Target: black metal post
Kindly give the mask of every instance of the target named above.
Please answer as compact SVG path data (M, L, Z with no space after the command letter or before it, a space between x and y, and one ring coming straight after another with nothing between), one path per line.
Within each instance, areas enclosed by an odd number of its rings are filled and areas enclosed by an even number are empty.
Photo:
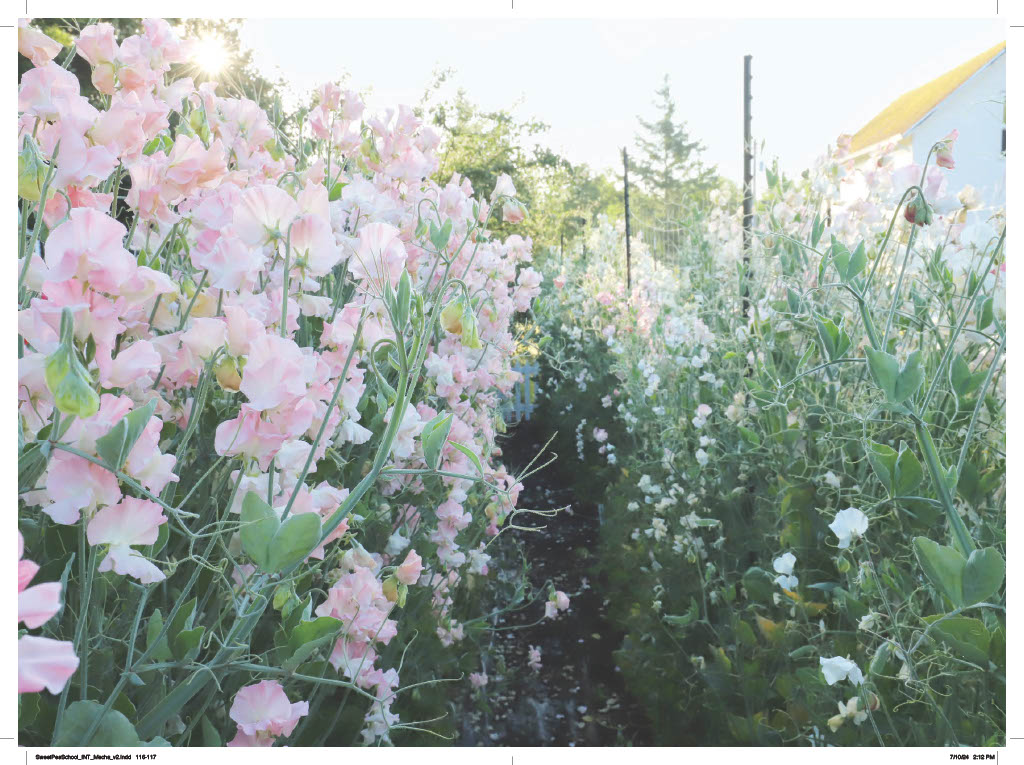
M743 277L742 292L744 317L750 316L750 272L753 205L753 150L751 104L751 65L752 55L744 55L744 136L743 159L744 174L743 183Z
M626 234L626 250L627 294L631 292L631 254L630 243L631 233L629 203L628 161L627 150L623 147L624 181L625 232Z

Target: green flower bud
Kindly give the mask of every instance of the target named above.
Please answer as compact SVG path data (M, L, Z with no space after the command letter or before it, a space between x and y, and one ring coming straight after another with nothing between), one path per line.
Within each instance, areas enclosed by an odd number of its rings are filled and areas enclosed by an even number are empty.
M396 314L400 326L403 328L408 320L411 304L412 290L411 278L408 271L403 269L398 286L396 298Z
M40 200L47 173L49 168L32 138L29 136L25 138L23 148L18 157L18 195L28 201L36 202ZM47 199L51 198L55 192L52 188L47 190Z
M214 369L215 375L218 382L223 389L229 391L239 391L241 380L239 365L233 356L224 355L217 364Z
M63 413L87 419L98 411L100 401L88 371L79 359L73 343L73 322L69 308L65 308L62 320L61 345L46 359L44 373L47 386L54 396L56 407Z

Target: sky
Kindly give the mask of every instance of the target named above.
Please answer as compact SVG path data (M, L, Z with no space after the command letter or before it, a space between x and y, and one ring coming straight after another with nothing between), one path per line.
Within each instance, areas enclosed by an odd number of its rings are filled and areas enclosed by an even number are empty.
M254 50L257 65L266 75L282 76L301 94L323 82L347 76L347 86L367 93L367 106L374 111L402 103L417 104L437 68L455 68L454 86L465 88L470 99L486 109L512 108L519 117L536 117L551 126L541 142L577 163L584 162L597 169L621 168L621 147L632 146L639 116L649 119L657 115L652 101L665 73L669 74L678 115L706 148L704 160L738 183L742 174L742 56L752 54L753 132L762 162L776 156L787 173L800 173L843 132L855 132L903 92L917 87L1005 39L1005 28L995 20L635 20L307 20L246 20L242 40Z

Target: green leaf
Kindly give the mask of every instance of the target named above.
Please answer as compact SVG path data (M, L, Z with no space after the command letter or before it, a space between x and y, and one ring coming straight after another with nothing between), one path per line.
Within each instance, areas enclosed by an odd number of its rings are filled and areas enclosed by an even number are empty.
M983 623L978 619L959 616L943 618L943 614L924 617L925 622L929 624L942 620L932 629L931 634L936 636L952 650L959 657L987 668L989 648L991 636Z
M169 626L166 637L173 651L174 645L179 634L192 628L197 602L197 598L195 596L181 607L175 615Z
M924 381L924 372L920 360L920 351L912 352L901 370L897 359L891 354L868 347L865 349L871 374L876 383L882 390L889 402L893 404L900 404L915 393Z
M49 442L37 442L20 452L18 458L18 490L19 494L35 489L38 480L47 467L50 448Z
M159 644L154 648L153 647L156 640L163 628L163 619L160 609L155 609L148 622L147 627L147 650L153 648L150 657L154 662L163 662L170 661L173 657L168 646L166 634L161 640Z
M699 617L699 612L698 605L695 598L691 597L690 601L690 605L686 612L682 615L666 615L663 617L666 622L678 627L684 627L696 621Z
M210 721L208 717L204 715L201 721L201 725L203 746L208 747L222 747L223 743L219 733Z
M453 417L452 413L440 413L426 423L420 437L424 453L425 461L430 470L436 470L440 461L440 456L451 428Z
M742 584L747 593L747 596L752 600L762 602L770 601L774 590L774 579L768 572L761 568L755 566L748 569L742 577Z
M816 214L812 224L811 239L811 246L816 248L824 231L825 225L819 214Z
M869 462L882 485L891 496L893 495L893 484L898 458L897 452L889 446L875 442L869 439L865 449Z
M851 255L847 268L844 281L850 282L864 270L867 264L867 259L864 242L862 240L857 246Z
M449 441L450 445L468 457L479 473L482 478L484 474L484 471L479 457L467 446L457 442Z
M85 735L97 717L103 713L103 705L93 701L76 701L67 706L54 747L72 747L82 746ZM139 747L142 743L132 723L120 712L114 709L109 709L105 713L89 743L92 747Z
M981 306L976 319L976 325L978 330L983 330L993 323L993 297L987 296L981 302Z
M108 465L120 471L146 426L152 417L156 406L155 398L144 406L133 410L120 419L111 429L108 433L96 440L96 451Z
M893 477L893 496L909 496L916 490L923 480L923 470L920 462L913 451L909 448L905 442L901 440L898 457L896 461Z
M986 370L981 370L972 374L968 365L961 355L957 354L950 365L949 372L950 384L958 398L963 398L971 394L982 384L986 376Z
M316 512L294 514L282 524L270 543L267 571L277 573L304 560L319 544L321 532L321 519Z
M1005 562L999 552L994 548L986 548L973 550L965 565L963 576L963 602L968 605L986 601L990 596L998 591L1003 582L1005 575Z
M261 569L269 573L277 573L305 559L316 547L320 540L321 520L318 514L312 512L293 514L282 524L273 509L255 492L251 491L244 497L241 515L242 527L240 533L243 550Z
M181 631L175 638L173 642L173 650L176 658L182 661L189 661L193 659L198 655L200 643L205 632L205 627L200 626L193 629Z
M333 644L344 625L342 621L333 617L319 617L314 620L299 623L292 631L287 643L288 659L284 661L282 665L285 670L292 671L307 660L318 649L322 646Z
M963 589L963 578L966 562L961 554L953 548L940 545L928 538L919 536L913 539L914 548L919 562L926 576L941 594L945 595L956 608L964 606Z
M243 550L262 570L269 571L269 550L271 541L280 526L280 522L275 512L256 492L250 491L244 498L240 517L241 521L240 537Z
M907 360L899 374L896 385L896 398L892 403L901 403L914 394L922 384L924 380L924 370L920 360L920 351L914 351L908 356Z
M741 436L743 439L752 445L757 446L761 444L760 438L756 432L743 426L737 426Z
M851 345L851 339L843 327L837 326L830 318L820 316L816 318L817 329L828 359L833 360L843 357Z

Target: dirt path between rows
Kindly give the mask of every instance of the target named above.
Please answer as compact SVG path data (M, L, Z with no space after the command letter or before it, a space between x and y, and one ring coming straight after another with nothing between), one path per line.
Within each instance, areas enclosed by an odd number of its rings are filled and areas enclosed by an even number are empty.
M580 467L555 464L530 478L518 504L521 508L548 509L569 506L553 518L517 516L517 524L547 527L535 533L515 531L517 541L530 564L529 578L533 587L545 597L548 582L571 596L571 608L554 619L543 619L543 602L496 618L491 643L497 658L493 666L487 667L488 684L480 690L467 689L462 708L469 711L460 726L459 746L574 746L649 745L652 737L643 711L626 690L614 657L623 637L605 619L605 604L600 580L592 569L599 542L599 514L596 506L577 505L560 471ZM505 447L504 461L512 468L520 469L541 449L547 435L538 419L517 425ZM494 566L516 566L519 555L514 545L503 539ZM543 668L536 672L527 665L530 646L540 649Z

